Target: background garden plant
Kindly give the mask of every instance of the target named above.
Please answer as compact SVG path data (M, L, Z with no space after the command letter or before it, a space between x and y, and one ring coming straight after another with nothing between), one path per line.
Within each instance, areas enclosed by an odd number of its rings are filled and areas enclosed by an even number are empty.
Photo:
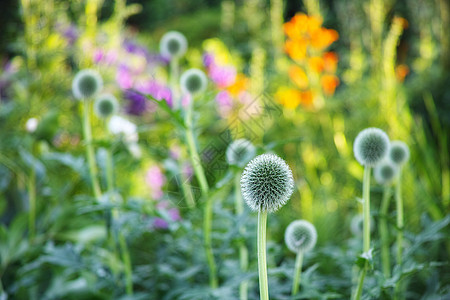
M266 240L269 293L272 299L347 299L351 297L353 272L369 264L361 298L392 299L395 290L398 299L447 299L449 291L448 234L450 201L449 124L449 12L448 1L235 1L225 0L163 1L43 1L1 0L0 64L0 298L17 299L258 299L257 219L240 198L240 174L248 162L259 154L276 153L292 168L294 189L291 200L270 217ZM351 151L358 132L370 127L382 128L392 141L401 140L409 147L409 162L402 165L400 178L378 183L378 166L370 183L372 260L363 259L362 237L349 230L352 217L363 212L359 201L365 172ZM292 298L294 257L284 245L284 232L289 223L300 218L312 222L318 234L316 247L304 257L300 291ZM75 76L86 68L102 74L102 93L81 101L71 91ZM207 78L200 93L187 92L180 80L184 71L198 68ZM226 153L232 143L243 139L255 146L245 163L235 162ZM117 109L103 116L98 102L105 93L117 98ZM168 56L164 37L173 35L179 43ZM88 142L82 130L87 123L93 133ZM246 248L248 253L246 265L240 253Z

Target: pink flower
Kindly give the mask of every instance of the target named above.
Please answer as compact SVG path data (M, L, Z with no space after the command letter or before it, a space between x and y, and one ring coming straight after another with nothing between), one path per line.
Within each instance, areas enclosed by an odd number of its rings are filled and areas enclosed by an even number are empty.
M123 66L120 66L117 71L116 76L116 80L118 84L121 89L130 89L133 85L133 79L127 68Z
M151 195L153 199L161 199L163 195L163 193L162 188L166 181L166 179L160 168L157 166L151 166L147 172L145 180L151 191Z
M181 217L178 209L176 208L172 208L167 211L172 221L180 221L181 219Z
M158 217L153 220L153 227L157 229L168 229L169 225L165 219L161 218Z
M226 65L228 66L212 66L209 70L209 75L211 79L218 87L222 89L227 87L231 85L235 82L237 73L236 68L230 65Z

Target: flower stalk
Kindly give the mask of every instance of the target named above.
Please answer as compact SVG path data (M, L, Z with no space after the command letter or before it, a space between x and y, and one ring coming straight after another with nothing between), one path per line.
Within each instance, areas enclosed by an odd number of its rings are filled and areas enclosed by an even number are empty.
M267 211L258 211L258 220L257 243L258 265L259 278L260 296L260 300L269 300L268 289L267 264L266 257L266 231L267 215Z

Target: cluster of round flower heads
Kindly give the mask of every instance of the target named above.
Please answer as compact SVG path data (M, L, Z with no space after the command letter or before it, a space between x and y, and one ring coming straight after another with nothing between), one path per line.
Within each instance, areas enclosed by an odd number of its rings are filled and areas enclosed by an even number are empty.
M186 53L188 45L186 37L181 33L177 31L170 31L163 35L160 41L160 52L162 56L170 59L174 58L178 58L182 56Z
M317 241L317 232L313 224L305 220L297 220L290 223L286 229L285 234L285 242L287 246L291 251L295 253L302 252L306 252L312 250L315 245Z
M92 69L85 69L78 72L75 76L72 83L72 91L75 98L80 100L90 98L96 96L101 90L103 86L103 82L102 78L98 72Z
M354 153L355 157L360 164L364 166L372 167L376 165L384 159L388 153L389 147L389 138L385 132L380 129L376 128L368 128L361 131L357 136L354 143Z
M204 72L198 69L193 68L186 71L181 75L180 82L181 88L183 92L192 95L197 94L202 92L206 89L207 81L206 74L205 76Z
M99 95L96 99L94 105L94 111L96 115L100 118L107 118L117 113L118 111L119 105L117 99L113 95L108 93L106 93Z
M398 169L409 159L410 154L408 146L402 141L390 141L386 133L380 129L376 128L367 128L360 132L357 136L354 143L354 151L355 157L360 164L366 166L375 167L374 172L375 180L381 184L388 184L392 182L398 173Z
M392 162L398 166L402 165L408 161L410 155L409 148L404 142L400 141L392 141L391 144L389 154L389 158Z
M228 147L226 151L226 157L228 164L237 166L242 167L246 165L256 154L256 149L253 144L249 141L245 139L239 139L232 142Z
M242 174L240 183L243 197L247 204L253 211L264 212L274 212L287 203L293 192L294 186L292 171L283 159L273 154L263 154L256 157L248 163Z
M385 159L375 167L374 171L374 175L375 179L379 184L383 184L383 185L391 183L394 179L397 173L398 173L398 169L397 166L387 159Z

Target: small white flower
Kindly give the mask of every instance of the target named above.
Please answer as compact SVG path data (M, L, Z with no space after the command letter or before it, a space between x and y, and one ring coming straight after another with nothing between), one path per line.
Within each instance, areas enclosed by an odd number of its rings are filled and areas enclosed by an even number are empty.
M123 135L124 139L127 143L137 143L138 139L137 126L133 123L126 119L122 117L115 115L116 116L112 116L108 123L108 128L111 133L115 135Z
M142 156L142 151L140 147L137 143L132 143L128 144L128 150L132 156L136 159L140 159Z
M37 129L39 121L35 118L31 118L29 119L28 119L25 126L27 131L30 133L33 133Z

